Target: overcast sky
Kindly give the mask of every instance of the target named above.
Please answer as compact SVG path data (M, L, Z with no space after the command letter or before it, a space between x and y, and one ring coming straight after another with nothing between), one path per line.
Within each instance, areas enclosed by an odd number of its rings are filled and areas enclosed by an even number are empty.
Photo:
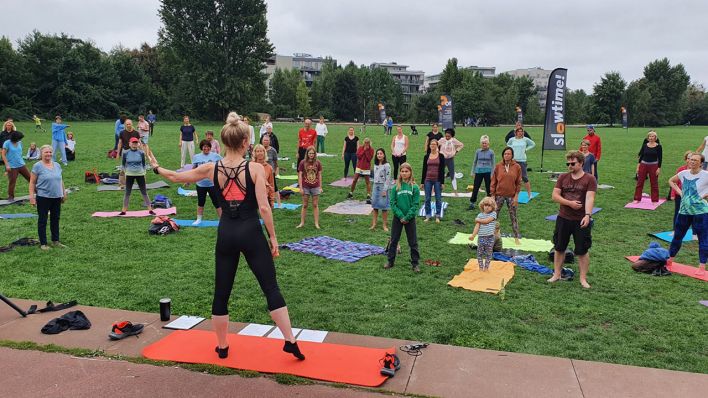
M457 57L460 65L496 66L498 73L513 69L539 66L545 69L568 67L568 87L590 90L606 71L619 71L628 82L641 77L644 65L657 58L668 57L672 64L682 63L693 81L708 86L708 2L699 0L647 1L608 0L577 1L547 0L525 1L425 0L268 0L269 37L278 54L289 55L297 51L319 56L331 56L343 64L352 59L357 65L393 61L430 74L440 73L449 57ZM106 52L118 44L128 47L136 47L143 42L155 45L160 21L158 16L159 0L0 0L3 18L0 34L15 41L35 29L47 34L63 32L82 39L90 39Z

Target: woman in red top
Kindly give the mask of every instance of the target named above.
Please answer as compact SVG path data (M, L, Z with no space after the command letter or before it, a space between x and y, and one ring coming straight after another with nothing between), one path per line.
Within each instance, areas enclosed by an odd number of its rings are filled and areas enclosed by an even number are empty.
M357 165L351 187L348 195L348 199L352 199L357 182L361 175L364 179L366 184L367 194L366 204L371 204L371 186L370 182L371 168L371 162L374 156L374 151L371 145L370 140L368 137L363 140L363 145L357 149Z

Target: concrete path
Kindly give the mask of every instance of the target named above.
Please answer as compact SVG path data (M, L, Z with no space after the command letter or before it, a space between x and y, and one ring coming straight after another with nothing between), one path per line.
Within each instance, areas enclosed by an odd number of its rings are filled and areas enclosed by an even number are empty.
M407 394L447 397L576 397L580 398L629 397L662 397L703 398L708 390L708 375L523 354L432 344L416 358L400 351L401 369L380 387L390 395ZM359 388L337 388L322 382L311 385L284 386L266 377L251 378L208 375L175 367L162 367L104 358L79 358L66 355L0 348L0 396L25 397L99 396L114 392L140 393L144 396L159 397L223 395L229 396L270 397L274 396L353 397L379 396L380 392ZM54 344L62 347L101 350L107 354L138 358L143 348L170 333L156 314L83 306L77 306L67 310L22 318L4 303L0 303L0 340L33 342L39 344ZM67 331L57 335L42 335L39 330L48 320L74 309L82 310L93 324L89 331ZM324 342L382 348L405 345L411 342L392 339L330 332ZM106 338L112 323L120 320L146 324L144 332L138 337L115 342ZM12 300L22 308L41 303L25 300ZM247 324L231 323L229 332L236 333ZM208 320L198 325L197 329L212 329Z

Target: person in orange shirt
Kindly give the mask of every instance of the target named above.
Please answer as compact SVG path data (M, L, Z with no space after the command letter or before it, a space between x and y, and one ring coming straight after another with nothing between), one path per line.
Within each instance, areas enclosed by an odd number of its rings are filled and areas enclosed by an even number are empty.
M298 135L298 144L297 163L298 166L303 159L304 160L307 149L308 148L315 145L317 137L317 131L311 128L312 121L309 119L305 119L304 123L304 127L299 130Z
M587 125L587 134L583 140L587 140L590 144L588 148L589 152L593 154L595 158L594 169L594 175L597 181L599 178L597 169L598 169L597 165L600 160L602 147L600 137L596 133L593 125Z

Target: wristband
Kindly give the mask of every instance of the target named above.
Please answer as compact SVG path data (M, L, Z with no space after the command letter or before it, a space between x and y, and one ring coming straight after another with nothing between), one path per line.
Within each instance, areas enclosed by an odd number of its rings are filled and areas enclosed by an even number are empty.
M591 213L585 213L586 216L591 216Z
M159 170L159 166L155 166L157 167L153 168L153 171L154 173L159 175L160 174L158 168Z

